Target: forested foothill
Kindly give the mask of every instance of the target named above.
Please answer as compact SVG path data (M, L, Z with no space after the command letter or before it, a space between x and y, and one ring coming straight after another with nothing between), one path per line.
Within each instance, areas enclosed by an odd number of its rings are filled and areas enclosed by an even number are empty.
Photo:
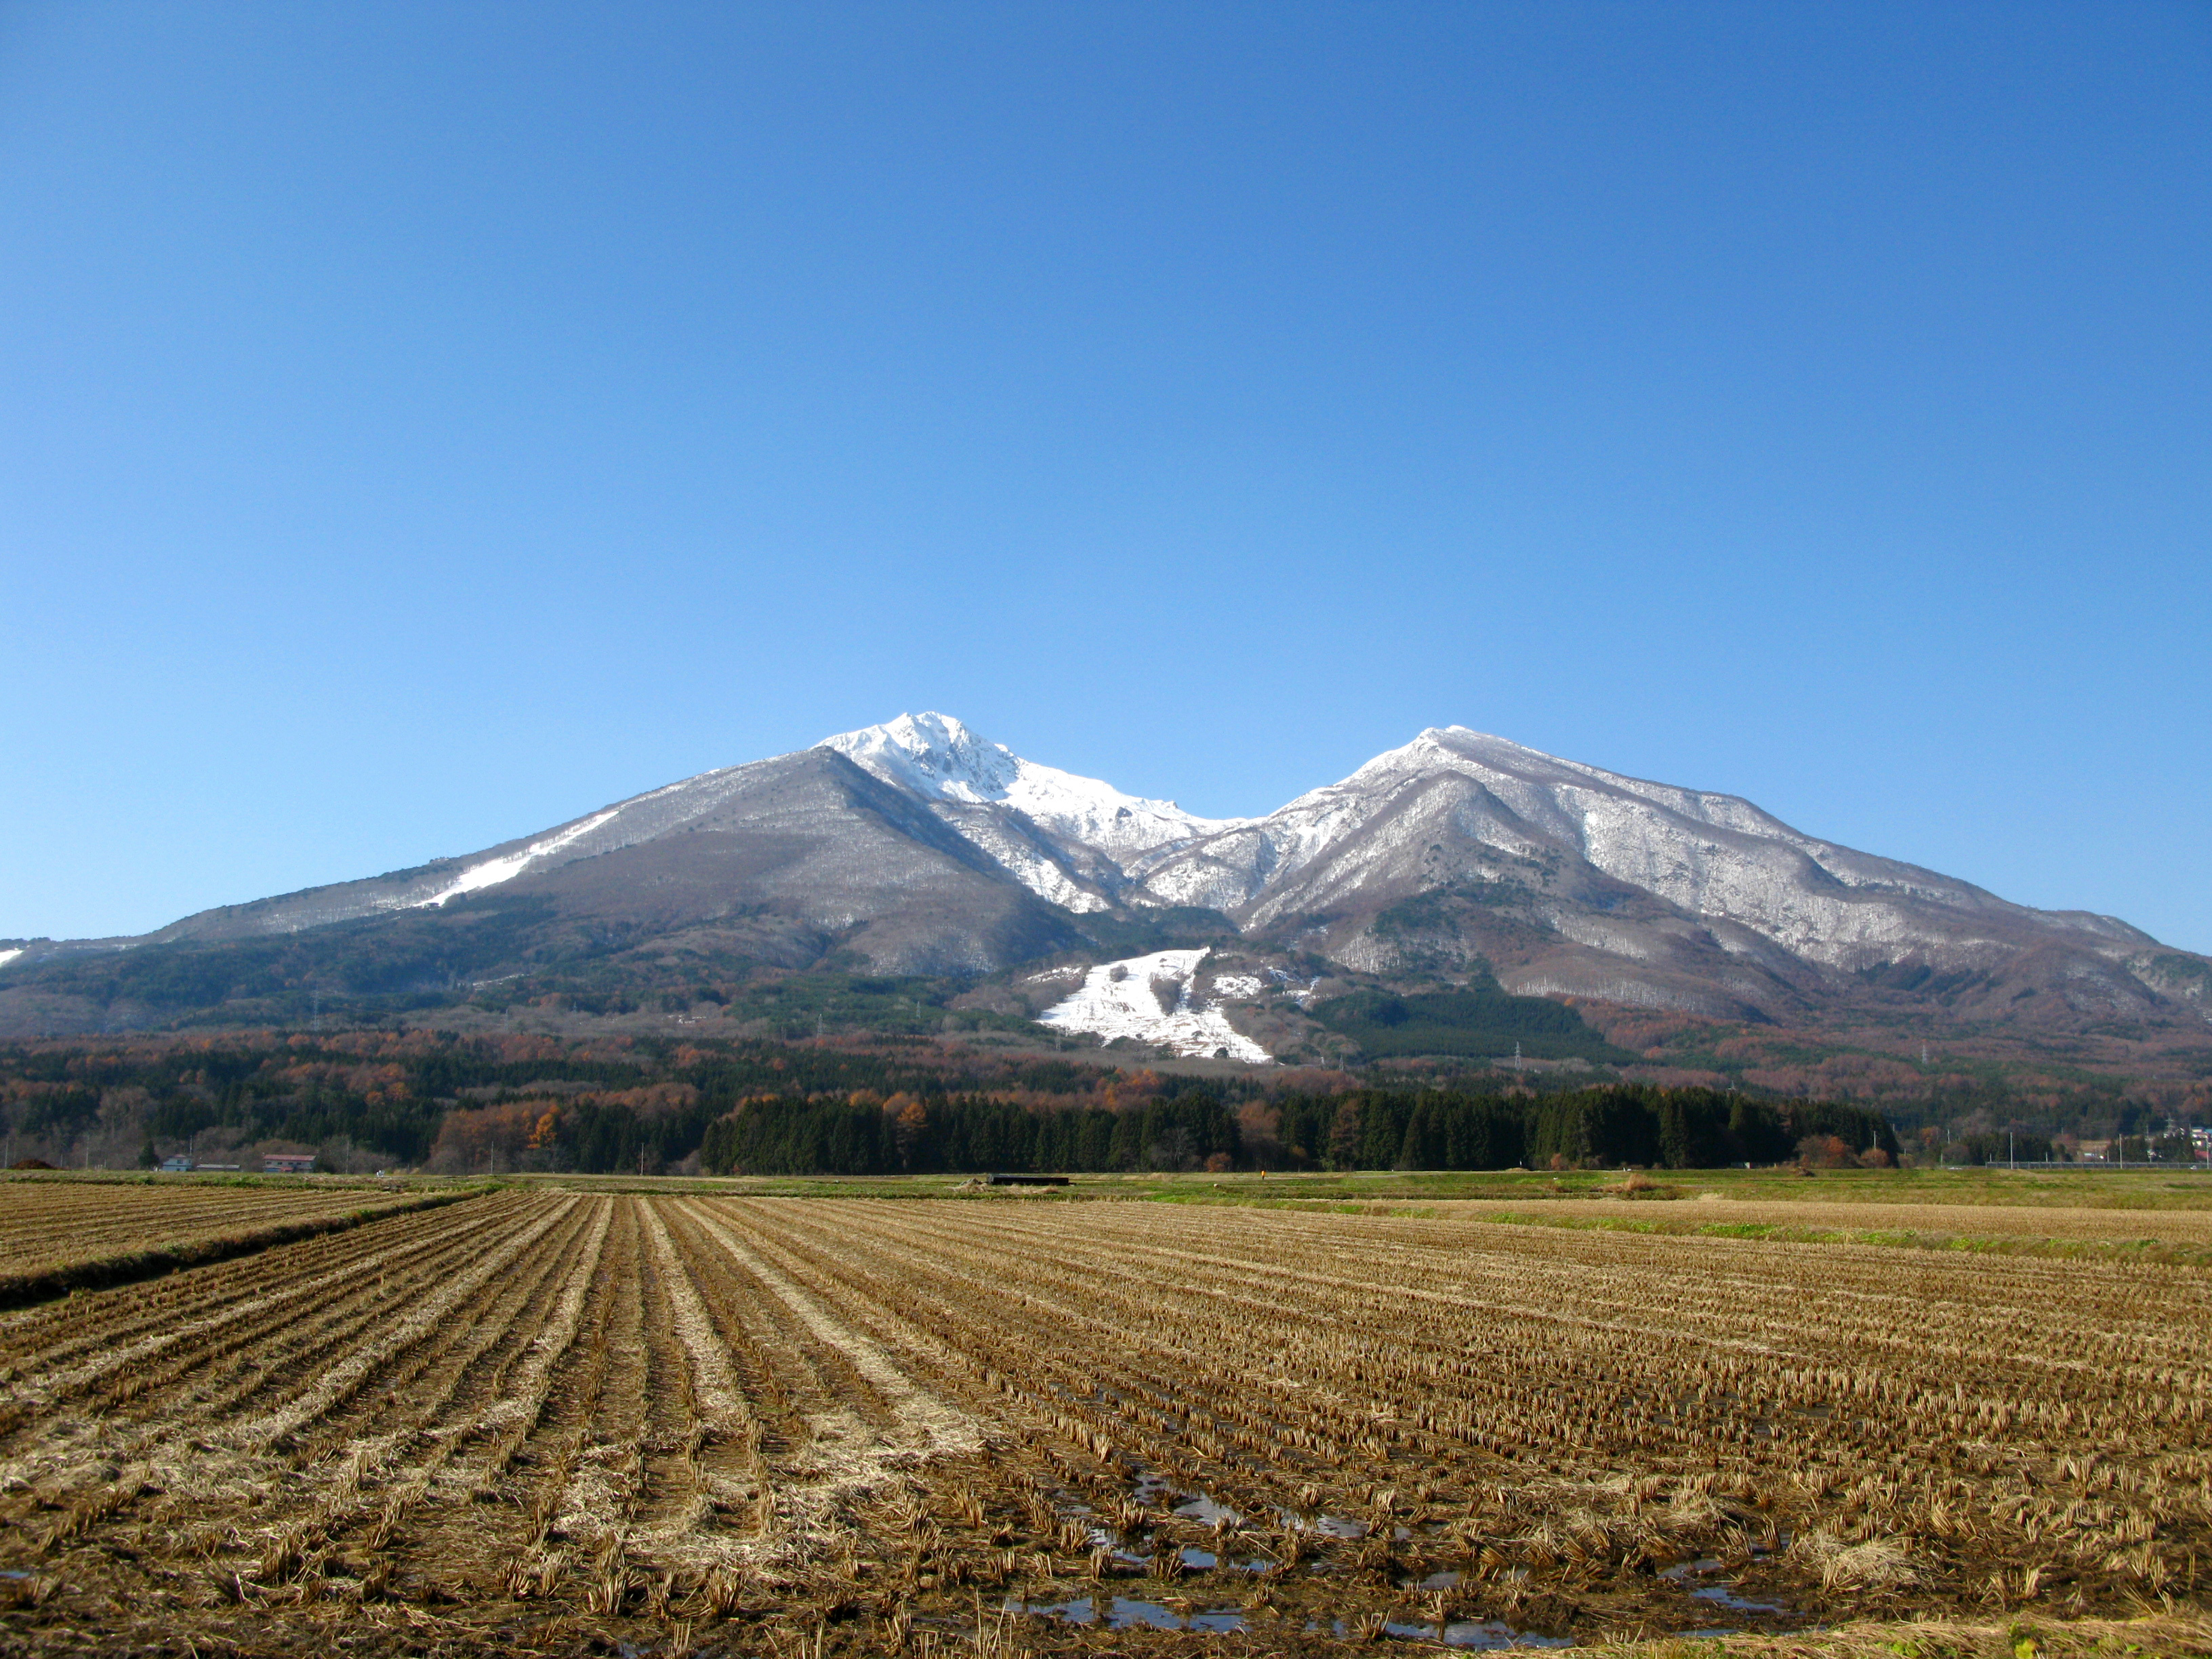
M617 1171L860 1175L936 1172L1656 1166L1816 1161L1887 1163L1903 1150L1881 1114L1852 1105L1618 1084L1573 1087L1568 1073L1516 1079L1510 1087L1366 1080L1342 1072L1277 1068L1199 1077L1035 1054L993 1054L941 1040L878 1036L738 1041L360 1030L329 1034L257 1032L0 1044L0 1099L9 1164L33 1158L60 1167L149 1167L173 1156L252 1168L258 1152L309 1149L332 1171L420 1167L447 1174Z
M975 977L869 973L828 938L810 944L805 966L779 966L732 945L667 948L631 928L558 915L540 898L489 893L430 912L242 939L183 939L15 963L5 970L0 1031L100 1048L94 1031L231 1051L249 1030L345 1030L355 1049L434 1027L471 1042L543 1035L592 1075L492 1075L473 1060L466 1081L409 1080L409 1093L333 1085L371 1062L342 1056L318 1073L228 1096L215 1066L205 1086L170 1078L118 1083L125 1103L89 1111L83 1091L9 1103L18 1153L58 1162L130 1162L146 1145L303 1142L365 1167L476 1157L481 1164L525 1153L572 1161L682 1164L732 1098L677 1106L597 1099L651 1085L694 1086L650 1057L675 1038L738 1055L811 1042L933 1056L919 1088L949 1096L1037 1089L1005 1078L1057 1051L1084 1077L1155 1063L1151 1051L1042 1029L1036 964ZM1864 988L1881 1006L1808 1006L1787 1023L1507 992L1480 958L1437 971L1357 974L1319 955L1243 941L1218 912L1189 909L1085 921L1112 951L1206 945L1267 981L1267 994L1237 1016L1286 1069L1328 1070L1360 1083L1486 1095L1634 1085L1781 1101L1835 1101L1882 1113L1914 1162L2198 1161L2189 1132L2212 1124L2212 1035L2197 1029L2010 1027L1941 1004L1965 989L1940 981ZM453 1091L558 1083L557 1146L482 1118L447 1124L440 1099L474 1110L496 1103ZM756 1091L819 1111L823 1097L902 1088L837 1078L794 1091L769 1079ZM1030 1059L944 1060L948 1044L1029 1051ZM1282 1092L1284 1072L1227 1091ZM164 1114L149 1119L130 1089L160 1097ZM830 1132L802 1113L802 1142ZM211 1095L233 1115L203 1122ZM1065 1104L1091 1087L1042 1091Z

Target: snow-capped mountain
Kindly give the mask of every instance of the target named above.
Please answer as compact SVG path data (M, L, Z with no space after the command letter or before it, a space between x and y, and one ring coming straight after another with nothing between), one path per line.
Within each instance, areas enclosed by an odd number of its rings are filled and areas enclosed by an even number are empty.
M2009 922L2034 919L2063 930L2138 945L2148 937L2112 919L2078 912L2045 913L2008 903L1967 883L1803 836L1741 798L1647 782L1553 757L1499 738L1455 726L1424 731L1413 742L1376 757L1343 781L1308 793L1273 814L1152 860L1144 884L1164 900L1212 905L1263 927L1297 908L1315 909L1381 879L1422 890L1437 884L1439 848L1425 844L1419 869L1403 869L1394 855L1409 836L1399 820L1441 812L1435 827L1517 860L1570 853L1603 873L1702 916L1739 923L1799 954L1839 968L1865 966L1910 933L1895 904L1916 902ZM1494 881L1500 872L1480 859L1464 872Z
M1481 954L1516 988L1719 1012L1773 1011L1838 973L1866 975L1907 963L1938 973L1991 975L2040 951L2069 1003L2136 1008L2160 993L2129 964L2148 970L2157 942L2115 918L2014 905L1966 882L1802 835L1739 797L1634 780L1455 726L1433 729L1267 817L1164 849L1139 863L1143 890L1157 902L1215 907L1253 934L1294 929L1346 965L1371 969Z
M1037 895L1079 914L1107 909L1132 885L1127 867L1145 854L1230 830L1243 821L1201 819L1170 802L1127 795L1108 784L1028 761L971 732L959 720L933 711L830 737L817 746L838 751L884 782L909 791Z
M551 925L597 938L661 939L788 966L805 965L842 942L888 969L936 973L981 971L1084 942L1066 910L1042 902L978 843L946 825L913 790L884 782L831 749L819 747L708 773L621 801L543 833L410 870L197 914L131 945L238 940L374 920L481 915L485 905L536 906Z
M40 976L67 958L153 945L209 946L306 933L339 924L404 929L413 953L378 946L378 972L457 975L514 961L574 960L625 951L797 967L828 961L891 972L976 975L1045 957L1105 958L1172 906L1215 912L1254 946L1318 955L1353 970L1435 973L1487 964L1509 988L1720 1013L1784 1015L1838 999L1928 999L1989 1018L2198 1017L2212 1006L2212 966L2108 916L2019 907L1963 881L1803 835L1741 798L1632 779L1458 726L1436 728L1261 818L1216 820L1024 759L942 714L921 714L831 737L810 750L704 773L466 857L192 915L140 940L11 942L0 951L0 1031L11 999L37 1002L41 1030L61 1019ZM1084 994L1109 1013L1127 991L1112 981Z

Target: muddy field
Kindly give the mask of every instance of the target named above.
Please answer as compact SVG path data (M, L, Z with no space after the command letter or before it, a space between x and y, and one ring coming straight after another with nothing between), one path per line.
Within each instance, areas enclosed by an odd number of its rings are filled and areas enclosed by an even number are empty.
M1105 1646L1321 1651L1370 1638L1470 1646L1710 1629L1772 1631L1914 1613L2118 1616L2191 1597L2212 1544L2212 1284L2200 1269L1158 1204L885 1202L503 1192L0 1317L0 1633L21 1647L210 1652L368 1650L954 1653Z

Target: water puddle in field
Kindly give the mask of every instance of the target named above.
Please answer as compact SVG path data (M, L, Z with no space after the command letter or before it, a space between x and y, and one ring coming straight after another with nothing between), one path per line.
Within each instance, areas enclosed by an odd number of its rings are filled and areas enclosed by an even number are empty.
M1201 1490L1183 1488L1139 1462L1132 1467L1132 1500L1151 1512L1166 1511L1171 1517L1226 1532L1246 1525L1247 1513ZM1376 1529L1368 1522L1348 1516L1275 1507L1273 1514L1279 1528L1304 1534L1319 1543L1355 1542L1366 1538ZM1109 1550L1116 1562L1149 1571L1153 1557L1140 1552L1141 1537L1125 1538L1118 1524L1098 1518L1090 1508L1079 1505L1073 1511L1063 1504L1062 1511L1085 1522L1092 1547ZM1185 1567L1195 1572L1223 1569L1259 1575L1277 1565L1270 1554L1231 1559L1203 1547L1185 1547L1178 1550ZM1305 1570L1318 1573L1335 1570L1340 1565L1320 1554L1306 1558ZM1409 1541L1414 1534L1407 1526L1395 1526L1391 1532L1397 1541ZM1431 1531L1448 1530L1439 1522Z
M1098 1598L1087 1596L1056 1603L1026 1602L1010 1597L1002 1610L1058 1619L1068 1623L1123 1630L1140 1627L1225 1633L1244 1630L1246 1621L1240 1608L1194 1609L1183 1614L1163 1604L1119 1596L1108 1598L1102 1619Z
M1683 1588L1693 1597L1733 1611L1781 1613L1790 1611L1784 1604L1749 1600L1737 1595L1734 1581L1705 1583L1695 1582L1699 1577L1718 1571L1724 1564L1713 1557L1667 1567L1658 1576Z
M1440 1624L1436 1621L1388 1620L1382 1628L1385 1637L1468 1650L1499 1650L1513 1648L1565 1648L1576 1645L1575 1638L1550 1636L1516 1629L1499 1620L1465 1620ZM1358 1632L1340 1618L1326 1627L1336 1638L1348 1638ZM1321 1633L1326 1628L1317 1620L1306 1625L1308 1633Z
M1303 1514L1289 1510L1277 1509L1278 1523L1285 1528L1314 1534L1333 1540L1353 1541L1366 1538L1370 1529L1367 1523L1355 1519L1327 1514Z
M1194 1520L1210 1527L1225 1522L1231 1526L1242 1525L1243 1518L1240 1513L1205 1493L1190 1495L1187 1500L1176 1505L1173 1511L1176 1516Z
M1498 1620L1463 1620L1439 1626L1433 1622L1389 1621L1383 1626L1388 1635L1403 1639L1422 1640L1463 1649L1498 1649L1516 1647L1563 1648L1576 1645L1572 1638L1547 1636L1520 1631Z

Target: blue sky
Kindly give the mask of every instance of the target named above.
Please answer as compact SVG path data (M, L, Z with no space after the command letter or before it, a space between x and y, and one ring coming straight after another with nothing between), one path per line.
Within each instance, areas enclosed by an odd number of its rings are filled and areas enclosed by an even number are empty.
M2212 609L2212 11L2199 4L787 6L12 4L0 9L1 937L139 932L197 908L469 851L678 777L933 707L1034 757L1215 814L1261 812L1434 724L1462 723L1616 770L1745 794L1806 830L1962 876L2026 902L2112 911L2181 945L2212 951L2205 641Z

